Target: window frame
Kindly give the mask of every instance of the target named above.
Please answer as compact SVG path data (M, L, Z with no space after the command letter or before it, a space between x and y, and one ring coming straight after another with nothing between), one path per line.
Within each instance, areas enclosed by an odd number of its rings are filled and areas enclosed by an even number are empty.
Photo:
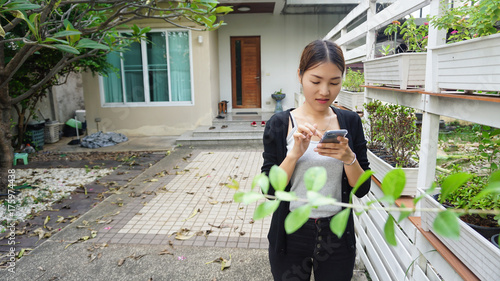
M147 52L146 40L141 40L141 49L143 78L145 101L143 102L127 102L126 99L124 80L121 78L122 88L123 102L114 102L110 103L105 101L104 80L103 76L99 75L99 88L101 103L101 107L155 107L160 106L164 107L171 106L194 106L195 104L193 69L192 31L188 29L170 28L153 28L148 33L166 32L166 51L169 55L168 36L168 32L176 32L180 31L188 33L189 51L191 101L171 101L171 94L170 70L171 70L169 57L167 58L168 64L167 70L169 79L168 86L169 101L155 102L150 102L150 86L147 77L144 73L148 73ZM120 59L121 68L120 75L123 79L124 73L123 59ZM122 30L120 33L133 32L130 30Z

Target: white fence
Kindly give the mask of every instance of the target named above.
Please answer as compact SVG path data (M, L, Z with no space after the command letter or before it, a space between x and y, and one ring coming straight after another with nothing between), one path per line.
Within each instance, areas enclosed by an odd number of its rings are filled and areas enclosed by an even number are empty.
M382 211L371 211L356 217L355 222L358 241L358 251L369 273L372 280L461 280L465 279L478 280L455 256L444 247L436 237L420 228L420 217L414 217L403 221L396 226L397 247L389 246L385 241L383 235L384 224L388 214ZM365 101L376 99L412 107L423 111L419 175L418 186L424 189L433 181L435 175L439 120L441 115L496 127L500 127L500 102L477 99L470 100L440 95L440 89L436 80L439 62L435 50L444 44L445 33L429 26L428 48L426 66L425 92L404 92L397 89L365 88ZM324 37L325 40L332 40L342 47L347 64L374 58L376 41L375 32L393 21L415 12L428 5L432 16L440 13L442 0L402 0L396 1L376 14L376 1L362 0L360 4ZM379 187L372 180L372 190L367 197L355 200L364 203L383 196ZM348 27L354 21L366 15L367 20L348 32ZM365 44L359 44L365 38Z

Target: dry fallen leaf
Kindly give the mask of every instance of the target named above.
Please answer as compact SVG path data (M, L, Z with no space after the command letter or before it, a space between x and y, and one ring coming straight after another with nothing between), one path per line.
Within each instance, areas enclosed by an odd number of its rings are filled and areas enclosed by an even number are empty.
M174 254L168 251L170 250L167 249L162 250L159 254L160 255L168 255L166 254L171 255L173 256Z
M123 264L125 261L125 259L120 259L118 262L118 266L124 265Z
M201 213L201 209L195 209L188 218L187 218L182 221L186 221L194 217L197 213Z
M50 216L47 216L44 221L43 227L46 228L46 224L50 221Z
M221 263L221 270L223 270L230 267L232 259L231 258L231 254L229 257L229 260L223 259L225 258L220 257L212 261L206 263L206 264L215 263Z

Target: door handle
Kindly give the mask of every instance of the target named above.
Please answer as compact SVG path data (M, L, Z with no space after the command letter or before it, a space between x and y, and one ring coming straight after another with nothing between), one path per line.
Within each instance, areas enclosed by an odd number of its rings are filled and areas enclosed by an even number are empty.
M260 77L255 77L255 79L260 79Z

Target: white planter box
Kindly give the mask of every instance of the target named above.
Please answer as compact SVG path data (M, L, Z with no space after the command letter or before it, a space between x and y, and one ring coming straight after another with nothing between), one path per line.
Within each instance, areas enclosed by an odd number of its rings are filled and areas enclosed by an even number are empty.
M365 83L369 85L375 85L379 84L389 86L397 86L401 89L416 88L425 87L426 57L427 53L402 53L400 54L392 55L375 59L364 61L364 67Z
M448 249L452 252L481 280L500 280L500 269L499 265L500 257L500 249L495 246L463 221L459 220L460 224L460 236L459 240L455 240L443 237L435 233L432 228L432 224L437 214L429 212L422 212L421 217L422 227L426 230L428 229L435 234ZM428 195L425 195L420 202L422 208L436 208L445 209L441 204Z
M500 33L488 36L440 46L431 49L437 56L437 83L439 88L479 91L500 91L500 55Z
M341 90L336 100L338 101L340 105L353 111L363 111L364 96L364 92L353 92L345 90Z
M386 174L394 168L369 150L367 151L368 161L370 162L370 166L371 170L375 172L374 175L381 183ZM417 196L417 186L418 172L418 168L402 168L406 176L406 182L405 187L403 190L402 195L409 196Z

